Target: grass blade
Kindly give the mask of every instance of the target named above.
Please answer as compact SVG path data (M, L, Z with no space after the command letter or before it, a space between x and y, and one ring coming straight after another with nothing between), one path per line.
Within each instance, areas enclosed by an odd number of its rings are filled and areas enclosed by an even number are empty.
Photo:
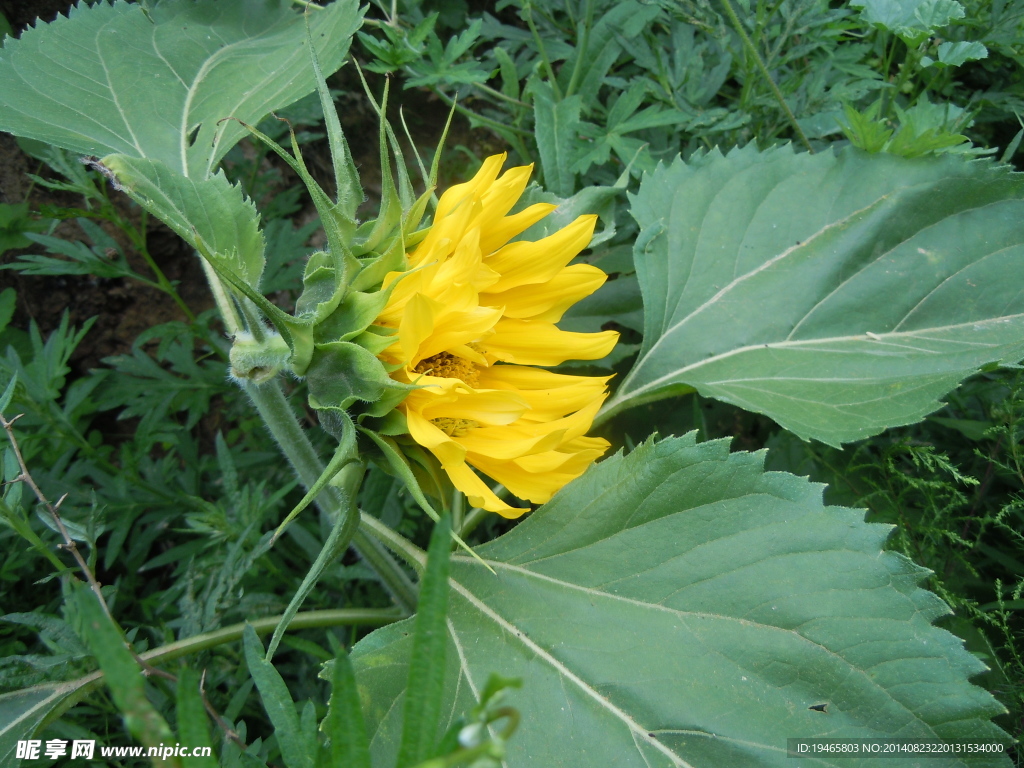
M427 564L421 585L407 688L405 696L402 738L396 768L407 768L431 757L436 744L444 687L445 658L447 645L446 626L449 587L448 580L450 565L450 518L446 514L435 526L430 541Z
M249 669L259 691L265 709L274 727L282 758L288 768L314 768L314 754L315 744L307 744L302 737L298 714L285 682L272 663L264 658L263 646L252 626L247 624L244 633L244 643L245 655Z
M352 664L344 649L340 649L335 661L332 680L332 690L329 707L329 733L331 740L331 748L332 766L344 766L348 768L371 768L371 763L368 738Z
M210 747L213 755L206 714L199 690L199 675L190 667L182 667L178 675L176 708L178 735L179 742L192 748L201 747ZM190 757L188 762L189 768L217 768L218 762L213 756L205 757Z
M69 599L76 613L76 629L103 671L106 684L129 732L146 748L176 743L169 726L147 697L143 677L138 664L127 648L121 632L107 616L94 594L86 588L80 586ZM153 767L181 768L181 762L176 756L165 758L155 757L151 759Z

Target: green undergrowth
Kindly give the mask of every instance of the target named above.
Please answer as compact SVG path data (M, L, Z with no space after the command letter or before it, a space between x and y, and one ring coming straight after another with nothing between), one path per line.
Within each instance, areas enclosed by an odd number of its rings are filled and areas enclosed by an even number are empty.
M569 312L562 326L574 331L620 330L623 341L613 357L569 371L625 377L641 348L644 311L631 247L639 232L626 200L660 161L746 146L762 149L788 144L821 152L847 145L908 158L956 154L1015 162L1024 131L1024 7L1004 2L923 3L948 13L923 19L881 15L882 2L692 0L468 3L458 0L374 4L353 48L373 91L388 77L443 122L449 106L457 115L441 175L462 178L475 171L484 147L506 146L516 162L536 162L546 190L565 198L596 185L614 189L598 201L599 239L585 258L612 275L607 287ZM0 253L21 281L60 281L99 292L143 286L162 293L177 309L177 319L147 329L89 371L81 369L76 351L93 330L88 317L31 320L27 301L11 287L0 293L0 392L16 380L2 414L24 414L13 426L25 464L93 570L109 606L138 654L172 642L283 613L331 531L330 520L308 509L271 548L273 531L303 492L245 395L226 375L229 344L215 311L196 309L151 253L154 225L71 152L28 140L21 145L36 174L25 200L0 205ZM765 466L827 483L825 503L869 509L869 520L895 526L886 546L932 571L924 583L956 612L942 620L990 670L975 679L1009 710L995 721L1018 738L1024 715L1024 374L1010 369L979 374L949 395L943 408L921 422L838 448L801 440L764 417L692 394L625 412L601 428L628 455L655 430L664 436L697 430L700 441L732 436L734 450L768 450ZM79 678L97 668L76 630L59 581L73 566L50 519L22 482L16 454L6 448L0 534L0 692ZM324 239L296 174L248 138L224 156L225 173L258 203L268 246L260 290L288 310L299 294L305 259ZM204 693L222 720L215 744L231 732L273 765L281 753L239 640L204 650L188 659L191 670L205 670ZM310 701L317 720L325 716L330 689L320 669L372 629L399 616L285 633L274 664L296 702ZM392 602L371 568L351 552L328 565L301 610L384 609ZM359 506L422 547L430 540L431 524L397 478L372 465L360 492ZM45 737L126 744L117 702L100 688L46 728ZM291 124L313 175L326 177L330 162L319 100L313 95L260 123L259 130L284 143ZM329 80L334 97L377 126L357 80L347 68ZM287 380L290 402L324 456L334 448L306 404L303 382ZM176 686L158 675L145 678L147 698L173 722ZM436 130L403 113L413 139L405 148L429 158ZM476 546L512 527L491 514L466 538ZM362 170L378 162L375 146L357 158ZM225 746L225 765L249 765Z

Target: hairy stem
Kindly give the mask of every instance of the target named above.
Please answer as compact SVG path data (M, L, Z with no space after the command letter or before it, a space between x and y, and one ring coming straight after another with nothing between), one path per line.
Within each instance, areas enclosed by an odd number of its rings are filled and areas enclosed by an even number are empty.
M238 316L231 298L212 266L202 256L198 256L201 263L211 291L229 336L233 338L242 328L242 323Z
M394 552L399 555L418 571L422 572L426 565L427 553L384 524L374 517L362 512L362 524L373 537Z

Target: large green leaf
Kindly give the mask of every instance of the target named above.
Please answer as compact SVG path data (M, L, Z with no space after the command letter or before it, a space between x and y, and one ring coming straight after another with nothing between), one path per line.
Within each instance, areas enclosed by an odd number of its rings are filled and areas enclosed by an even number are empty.
M610 458L567 487L508 534L476 550L497 575L465 556L452 557L446 713L466 712L491 672L524 679L522 694L509 700L524 718L508 748L506 767L573 766L742 768L793 765L786 752L787 738L838 737L986 739L1006 744L1008 737L988 720L1003 709L989 694L967 681L985 668L953 635L930 624L949 609L917 584L926 572L898 554L880 550L890 527L864 523L860 512L821 504L821 486L787 474L762 472L763 454L730 453L724 441L696 444L693 435L641 446L630 455ZM362 689L371 697L367 713L375 766L393 765L411 640L408 621L372 633L352 652ZM909 765L903 761L822 758L812 765L857 768ZM1007 758L936 761L938 765L1009 766Z
M165 2L147 7L118 0L113 4L78 5L52 23L26 30L18 41L8 40L0 52L0 129L98 157L114 153L157 159L179 174L205 178L228 150L247 133L237 121L217 122L229 116L253 124L271 111L288 105L315 89L303 15L282 0L210 0ZM329 73L341 66L350 38L363 19L356 0L339 0L330 6L308 13L309 23L322 72Z
M760 153L749 147L723 157L717 152L662 167L644 179L631 210L642 229L633 253L644 299L644 344L636 364L605 408L606 414L694 387L702 393L768 415L798 435L835 445L915 421L939 407L938 399L986 363L1019 361L1024 353L1024 176L989 163L952 157L910 160L888 155L869 155L853 150L798 155L786 147Z

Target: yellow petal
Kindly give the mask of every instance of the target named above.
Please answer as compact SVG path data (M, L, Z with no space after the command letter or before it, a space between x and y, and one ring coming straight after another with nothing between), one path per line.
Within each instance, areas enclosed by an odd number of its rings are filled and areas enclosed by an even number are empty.
M501 279L489 290L496 292L507 290L521 285L541 283L551 279L590 243L597 219L595 215L579 216L573 223L542 239L532 242L518 241L507 245L485 258L485 263L501 275Z
M433 295L441 295L448 286L456 284L470 284L477 292L496 282L501 276L482 263L482 255L479 244L480 236L480 229L471 229L465 233L456 246L451 256L447 259L432 273L430 287L426 289Z
M589 448L571 452L565 452L561 450L518 457L513 461L517 466L530 473L543 474L558 472L570 474L574 477L579 475L592 463L606 451L609 444L602 440L602 447ZM598 437L590 440L600 440Z
M507 153L502 153L486 158L478 171L470 181L449 187L439 200L435 216L435 222L445 218L463 202L473 195L480 195L493 184L507 157Z
M494 326L494 334L486 339L485 349L502 361L527 365L555 366L569 360L590 360L603 358L611 351L618 339L618 333L613 331L594 333L576 333L559 330L554 324L512 319L503 319Z
M513 207L525 189L533 169L533 164L509 169L480 195L481 211L478 218L474 220L474 224L488 230L498 220L505 216Z
M523 427L530 426L536 429L555 430L563 433L563 441L558 450L564 450L564 445L578 437L582 437L591 428L593 421L605 398L603 395L584 407L561 418L538 422L530 424L527 418L519 422ZM531 410L528 415L533 415Z
M507 216L492 224L483 234L481 240L481 249L484 254L489 254L504 245L512 238L520 234L534 224L541 220L557 207L555 204L537 203L511 216Z
M484 473L501 483L518 497L538 504L547 503L556 491L583 473L586 469L603 451L593 449L575 454L564 454L557 452L548 452L510 461L493 460L474 454L468 454L467 458ZM521 466L525 462L529 467Z
M456 488L465 493L470 504L499 514L510 519L516 519L529 510L528 508L518 508L510 506L497 497L491 490L466 464L462 463L445 469Z
M414 357L410 358L413 364L456 346L469 344L485 338L501 317L501 310L481 307L467 310L453 309L444 307L436 319L435 332L421 343Z
M487 380L486 388L510 388L520 390L547 390L597 382L605 383L612 377L592 377L557 373L540 368L520 365L496 365L481 373Z
M447 350L451 354L474 363L485 368L488 364L486 357L478 351L467 344L462 344L453 346Z
M564 441L566 430L562 429L528 437L517 436L518 431L511 427L492 427L472 430L467 434L456 439L470 453L489 457L494 459L509 460L535 453L545 452L555 449Z
M466 387L464 391L458 391L458 395L453 401L446 398L431 398L429 392L422 390L410 394L406 401L413 399L423 417L429 419L445 418L470 420L487 425L508 425L519 419L528 406L514 393L506 391L478 391Z
M398 343L403 359L411 361L415 358L419 359L417 355L421 345L433 332L435 325L435 319L442 309L439 303L421 294L417 293L413 295L406 305L399 324Z
M475 305L476 294L470 285L450 286L444 296L444 303L421 294L415 294L406 304L399 327L399 342L404 360L411 366L455 346L468 344L482 339L487 336L501 317L501 309L481 307Z
M415 267L434 261L441 261L449 255L464 235L469 224L479 211L479 202L471 198L465 200L454 210L445 214L440 214L440 206L429 231L424 239L407 258L411 267Z
M481 293L480 301L483 305L495 307L504 307L504 316L521 319L533 319L550 323L558 322L567 309L583 298L595 292L607 279L607 275L599 268L586 264L576 264L564 268L548 281L538 284L526 284L500 292Z
M478 378L479 386L486 389L512 389L530 406L524 418L531 420L546 421L559 418L569 413L577 411L595 400L604 401L606 391L606 384L610 377L569 376L531 367L514 365L496 365L480 371Z
M444 432L415 412L409 411L406 415L410 434L415 441L433 453L445 468L464 462L466 450Z

